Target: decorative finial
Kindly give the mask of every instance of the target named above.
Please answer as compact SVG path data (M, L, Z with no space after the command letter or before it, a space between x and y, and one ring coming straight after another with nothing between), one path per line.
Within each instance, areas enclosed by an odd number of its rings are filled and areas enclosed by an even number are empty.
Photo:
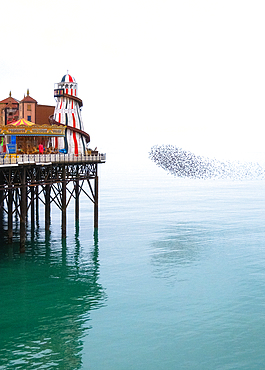
M11 97L11 92L10 90L9 97Z
M29 96L29 89L27 89L27 96Z
M69 70L67 70L67 76L69 74Z

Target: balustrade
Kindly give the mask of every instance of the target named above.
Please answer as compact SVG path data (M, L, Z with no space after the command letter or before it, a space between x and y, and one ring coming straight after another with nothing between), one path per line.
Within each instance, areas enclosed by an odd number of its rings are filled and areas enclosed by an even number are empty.
M102 163L106 161L106 154L102 154L100 153L96 155L90 154L92 155L87 155L81 154L77 155L73 154L67 154L60 153L56 154L0 154L0 167L5 166L25 164L34 164L57 163L67 163L80 162L91 163L89 162L98 163Z

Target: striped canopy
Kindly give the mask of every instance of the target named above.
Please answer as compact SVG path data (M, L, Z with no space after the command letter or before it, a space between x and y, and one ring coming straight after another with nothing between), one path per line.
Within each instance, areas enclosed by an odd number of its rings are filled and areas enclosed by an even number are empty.
M31 122L24 119L21 119L15 122L10 124L10 125L15 126L31 126L35 124Z

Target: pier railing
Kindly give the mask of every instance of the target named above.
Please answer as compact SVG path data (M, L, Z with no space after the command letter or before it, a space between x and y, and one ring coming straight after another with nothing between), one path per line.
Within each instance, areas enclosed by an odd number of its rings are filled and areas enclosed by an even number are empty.
M92 155L78 154L80 155L59 153L57 154L19 154L21 155L15 154L0 154L0 167L4 166L17 165L30 164L34 164L39 165L37 164L62 163L104 163L106 160L106 154L102 154L100 153L95 155L91 154Z

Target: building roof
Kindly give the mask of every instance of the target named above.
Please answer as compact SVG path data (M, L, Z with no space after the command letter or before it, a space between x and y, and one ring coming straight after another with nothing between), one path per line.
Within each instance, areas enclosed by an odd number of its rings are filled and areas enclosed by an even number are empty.
M5 99L1 101L0 100L0 104L11 104L9 103L14 104L16 105L20 102L12 97L9 97Z
M37 103L37 101L28 95L22 99L21 102L33 103Z

